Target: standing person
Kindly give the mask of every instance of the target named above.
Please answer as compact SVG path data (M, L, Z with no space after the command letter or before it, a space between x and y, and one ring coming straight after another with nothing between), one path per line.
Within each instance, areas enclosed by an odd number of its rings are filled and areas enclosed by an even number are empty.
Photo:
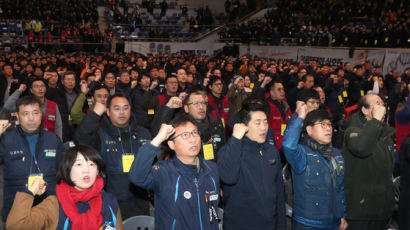
M229 104L228 97L224 95L223 94L223 86L222 79L216 76L211 76L208 85L210 92L207 97L209 105L212 109L217 111L224 126L225 128L225 122L227 122L229 118ZM215 119L219 119L220 118L215 115L214 117Z
M151 139L150 133L144 128L138 125L135 120L131 115L131 105L129 99L123 94L116 94L108 99L106 105L98 102L96 103L92 112L84 117L76 132L75 137L76 143L93 146L99 151L107 167L107 181L106 190L117 197L124 219L137 215L149 215L149 204L147 191L137 187L130 183L128 176L131 165L136 156L136 154L141 146Z
M17 193L13 206L7 219L7 229L11 230L34 229L43 229L47 230L64 229L75 229L79 230L92 229L115 229L122 230L123 228L121 215L116 198L112 194L108 193L103 190L104 184L103 180L105 167L104 161L96 150L88 146L77 146L68 150L59 167L58 173L57 196L50 196L35 207L32 207L35 198L44 194L49 185L43 180L37 178L29 189Z
M64 147L60 139L55 134L41 128L42 114L40 104L37 98L30 96L26 96L17 100L16 104L19 126L1 135L0 146L0 164L4 165L3 171L4 173L2 221L5 221L12 205L16 192L27 190L27 184L31 184L35 178L41 178L47 182L49 189L46 195L55 194L56 178L58 165L64 154ZM38 201L45 197L42 195Z
M256 229L261 230L269 229L282 230L286 229L285 216L284 186L282 176L282 171L280 157L273 138L267 138L269 126L268 121L263 105L255 103L245 104L241 111L241 119L242 123L235 124L233 130L232 136L227 143L219 151L218 166L223 187L225 208L224 207L223 229L228 230L232 229L239 230L252 230Z
M71 71L66 71L62 76L61 80L62 84L60 89L56 90L55 96L47 94L49 100L54 100L58 106L61 115L63 127L63 142L69 141L73 140L73 137L76 126L74 123L70 114L71 109L74 104L77 97L80 93L76 87L76 77L75 73Z
M55 133L62 141L63 132L62 121L60 113L57 105L54 101L46 99L45 97L47 89L45 80L37 77L33 79L30 83L29 87L30 93L38 99L41 104L41 108L43 116L42 121L42 127L46 130ZM16 112L16 102L20 96L25 92L26 85L21 83L19 89L14 92L8 99L5 104L3 108L11 112Z
M164 105L160 109L152 124L151 132L153 136L157 134L162 123L169 123L172 119L174 117L180 113L185 113L191 118L200 131L200 136L204 147L201 152L201 154L205 160L211 160L216 161L217 157L217 151L226 143L226 138L222 122L211 115L215 111L209 112L208 109L204 87L197 85L198 86L193 86L188 90L184 105L183 100L179 97L173 97Z
M171 121L169 125L162 124L157 136L140 149L130 171L130 180L138 186L148 189L153 190L155 194L155 229L195 229L218 230L218 220L217 211L219 199L219 178L218 169L215 163L209 161L205 161L199 154L201 147L201 142L200 133L194 121L186 115L180 115ZM166 143L171 150L169 155L165 156L166 160L161 160L152 165L160 150L160 143Z
M337 149L332 147L332 127L331 118L328 112L324 110L314 110L308 113L308 107L305 102L297 101L296 111L298 117L290 121L282 143L282 147L287 160L291 166L293 179L294 202L292 215L293 221L293 230L300 230L304 229L317 230L323 229L336 230L343 230L347 228L346 215L346 209L344 191L344 161L341 154ZM299 138L302 130L302 137Z
M269 125L274 131L275 141L276 147L280 150L282 149L281 145L282 143L284 132L286 129L287 123L292 115L291 111L289 106L285 100L285 92L283 84L277 80L273 80L270 89L269 94L271 96L267 99L270 109L270 115L268 119Z
M345 160L345 189L347 212L347 220L349 224L349 229L354 230L381 230L385 228L392 214L394 207L394 198L392 178L394 165L394 139L395 129L386 125L383 121L386 110L380 97L375 95L366 95L359 99L359 110L349 118L343 145L343 156Z

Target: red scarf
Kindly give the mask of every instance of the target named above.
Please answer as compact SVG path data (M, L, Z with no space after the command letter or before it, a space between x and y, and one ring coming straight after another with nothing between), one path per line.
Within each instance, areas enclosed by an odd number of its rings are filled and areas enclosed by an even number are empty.
M56 191L59 202L64 212L69 219L72 223L72 230L87 230L91 229L94 230L98 229L102 226L103 220L101 213L102 207L102 199L101 192L104 186L102 178L99 176L97 176L96 180L92 186L88 190L82 191L78 190L74 187L69 185L63 181L56 186ZM89 202L90 209L86 213L80 214L75 204L79 202Z

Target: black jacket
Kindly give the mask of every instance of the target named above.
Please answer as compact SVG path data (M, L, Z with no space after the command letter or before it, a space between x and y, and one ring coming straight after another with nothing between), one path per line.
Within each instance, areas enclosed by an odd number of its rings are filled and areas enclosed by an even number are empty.
M394 197L392 179L394 164L394 156L395 152L394 143L394 139L395 129L376 119L367 120L359 110L351 116L348 121L348 125L345 133L342 153L345 160L345 191L347 211L347 219L360 220L387 220L392 214L394 206Z
M61 88L51 90L51 92L46 94L47 99L54 101L58 106L59 111L61 116L63 127L63 142L65 142L73 140L76 126L70 119L71 118L70 114L72 105L68 105L68 104L63 86L59 87ZM74 91L77 95L77 98L80 93L78 89L74 87Z
M399 210L399 229L410 229L410 211L409 207L410 201L410 135L409 134L405 140L402 143L400 151L400 187Z

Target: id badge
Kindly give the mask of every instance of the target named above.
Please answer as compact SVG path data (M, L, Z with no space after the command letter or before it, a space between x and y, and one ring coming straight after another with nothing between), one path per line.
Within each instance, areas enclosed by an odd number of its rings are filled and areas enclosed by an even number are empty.
M364 96L364 90L360 90L361 96Z
M103 224L99 230L115 230L116 228L111 226L111 222L107 223L107 221L104 225Z
M281 135L283 136L286 129L286 124L282 124L281 127Z
M345 97L345 99L348 95L346 91L341 92L343 93L343 97Z
M40 178L38 179L43 179L43 174L41 173L37 173L39 174L30 174L28 178L27 188L29 189L32 185L34 183L35 179Z
M204 144L203 147L204 159L207 160L213 160L214 158L214 153L212 144Z
M224 118L221 118L221 122L222 122L224 129L225 127L225 123Z
M123 172L126 173L128 173L129 172L131 167L134 160L134 155L132 154L123 154L122 157Z
M341 95L339 95L338 98L339 99L339 103L343 103L343 99Z
M154 110L155 109L148 109L148 115L153 115L155 113Z

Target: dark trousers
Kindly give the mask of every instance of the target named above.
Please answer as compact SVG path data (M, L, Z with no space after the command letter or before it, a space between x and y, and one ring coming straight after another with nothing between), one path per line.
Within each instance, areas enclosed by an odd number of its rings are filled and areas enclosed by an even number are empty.
M348 226L347 230L385 230L387 229L387 225L389 221L389 219L385 220L347 220L348 224Z
M339 230L339 226L336 226L332 228L317 228L304 225L297 222L293 220L292 223L292 230Z

